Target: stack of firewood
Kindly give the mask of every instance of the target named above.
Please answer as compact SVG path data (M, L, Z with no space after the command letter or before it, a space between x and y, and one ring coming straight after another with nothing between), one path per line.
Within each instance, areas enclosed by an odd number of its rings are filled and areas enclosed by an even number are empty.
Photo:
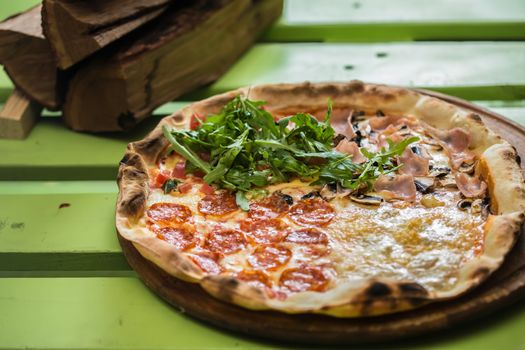
M254 41L260 33L281 14L283 0L44 0L42 4L10 18L0 24L0 61L17 89L0 114L0 120L8 108L20 106L25 96L29 99L22 105L27 109L40 105L52 110L62 110L63 119L71 129L91 132L126 130L150 115L155 108L195 88L214 81L224 73Z

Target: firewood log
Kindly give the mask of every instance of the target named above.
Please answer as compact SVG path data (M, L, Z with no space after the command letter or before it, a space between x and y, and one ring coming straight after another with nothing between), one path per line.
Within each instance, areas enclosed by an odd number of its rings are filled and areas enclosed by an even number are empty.
M41 4L25 12L11 17L0 23L0 64L4 65L5 70L18 89L30 98L49 109L56 110L61 106L64 90L64 76L68 74L57 69L55 59L50 47L43 33L41 25Z
M282 10L282 0L216 0L212 1L194 0L183 6L173 6L157 19L142 27L131 36L119 41L110 53L100 55L81 67L70 83L63 110L64 121L73 129L92 132L125 130L133 126L139 121L149 116L156 107L200 86L214 81L224 73L255 40L258 35L279 16Z
M42 107L35 102L30 100L19 91L16 88L5 103L3 107L0 111L0 138L15 139L23 139L27 137L41 113Z
M44 32L56 57L58 66L63 69L67 68L114 42L140 26L157 17L168 7L170 0L120 0L116 1L106 0L44 0L42 12L42 24Z

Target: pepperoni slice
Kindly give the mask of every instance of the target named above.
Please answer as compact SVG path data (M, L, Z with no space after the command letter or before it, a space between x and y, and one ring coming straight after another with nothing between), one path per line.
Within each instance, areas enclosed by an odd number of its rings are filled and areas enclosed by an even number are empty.
M290 218L296 223L300 225L313 226L326 226L335 216L335 211L331 205L322 199L315 197L317 198L309 198L300 201L291 208L289 214Z
M215 194L211 194L207 195L199 202L198 206L198 210L202 213L206 215L211 215L220 216L225 215L234 211L238 209L235 198L230 192L222 191Z
M283 215L289 210L290 206L287 201L284 195L275 192L270 195L259 201L252 203L249 210L248 215L251 218L270 219L279 217Z
M286 225L279 219L268 219L264 220L258 219L249 219L243 220L240 224L240 229L245 232L247 237L251 242L263 244L274 243L281 241L283 236L285 233Z
M257 270L244 270L238 273L236 277L240 280L248 283L249 284L261 289L267 288L271 288L272 284L269 276L265 273L261 271Z
M323 273L321 269L317 267L301 267L297 268L293 268L287 269L280 275L279 284L282 288L292 292L316 291L320 292L325 290L328 284L329 280Z
M328 238L326 234L322 232L315 228L304 228L290 232L286 237L285 242L300 244L305 244L309 245L311 244L328 245Z
M210 233L205 243L205 248L211 251L226 254L230 254L239 251L245 247L246 243L246 239L243 233L237 230L231 229L216 229Z
M220 258L220 254L212 252L199 252L201 253L193 254L189 255L192 260L197 264L200 269L209 274L214 275L220 274L223 270L223 267L217 262Z
M265 245L263 246L258 246L255 250L253 254L248 257L248 261L251 266L255 268L267 270L275 270L280 267L286 264L290 259L292 254L290 250L285 247L278 245Z
M147 211L147 216L156 222L168 225L168 224L173 223L182 223L187 221L191 217L192 213L190 209L186 206L174 203L159 202L161 203L154 203Z
M175 246L177 249L182 251L187 250L195 246L198 242L198 238L194 234L194 230L192 226L188 225L187 226L175 227L163 227L155 230L157 237Z

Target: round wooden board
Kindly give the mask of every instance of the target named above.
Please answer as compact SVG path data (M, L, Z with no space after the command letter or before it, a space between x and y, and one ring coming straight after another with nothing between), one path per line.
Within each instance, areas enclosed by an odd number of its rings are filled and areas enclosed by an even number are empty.
M220 301L212 297L198 285L181 281L169 275L152 263L142 257L130 242L119 236L120 244L129 263L147 286L166 301L189 315L217 326L251 335L269 339L308 344L348 344L377 342L408 337L443 329L472 319L476 319L516 300L525 293L525 240L522 233L520 238L500 269L479 287L461 297L448 301L434 303L411 311L384 316L353 319L341 319L322 315L308 314L295 315L266 311L253 311ZM525 155L525 128L495 113L460 99L437 93L419 90L419 92L437 97L470 110L479 114L490 128L501 135L517 148L519 155Z

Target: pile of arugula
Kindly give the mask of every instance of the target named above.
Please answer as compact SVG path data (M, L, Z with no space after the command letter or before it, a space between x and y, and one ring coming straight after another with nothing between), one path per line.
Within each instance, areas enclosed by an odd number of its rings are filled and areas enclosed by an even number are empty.
M248 204L246 193L252 194L264 186L288 181L294 178L310 181L317 185L332 183L353 190L363 187L371 187L372 183L379 175L393 172L402 165L394 163L394 156L402 154L407 145L419 140L416 136L407 138L397 143L387 140L390 148L373 153L361 147L361 151L368 160L360 165L352 162L351 156L335 151L333 143L335 132L330 123L332 108L330 102L324 120L320 121L309 114L300 113L275 121L272 115L263 108L264 102L251 100L238 96L227 104L219 114L209 116L194 130L182 130L163 128L164 134L171 144L172 149L187 160L186 172L202 171L205 175L204 180L209 184L216 184L221 187L237 192L237 202L242 209L247 210ZM198 155L205 153L210 155L208 162Z

